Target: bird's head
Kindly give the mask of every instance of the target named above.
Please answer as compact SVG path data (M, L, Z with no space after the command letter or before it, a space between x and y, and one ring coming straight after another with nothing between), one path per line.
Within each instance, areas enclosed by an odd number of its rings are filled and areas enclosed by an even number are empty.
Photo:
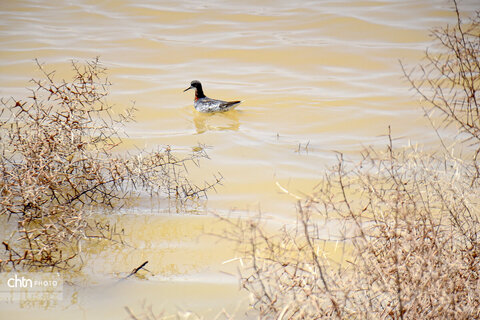
M200 82L197 80L193 80L188 88L183 91L185 92L191 89L202 90L202 86Z

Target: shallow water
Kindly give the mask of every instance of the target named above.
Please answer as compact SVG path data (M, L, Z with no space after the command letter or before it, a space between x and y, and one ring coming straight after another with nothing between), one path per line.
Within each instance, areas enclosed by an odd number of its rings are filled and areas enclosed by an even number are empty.
M364 145L385 145L389 125L401 145L410 140L427 145L437 142L419 107L419 102L402 75L399 60L409 67L417 64L430 44L429 28L456 22L448 1L241 1L90 1L3 1L0 7L0 97L23 97L30 78L38 76L33 59L37 58L49 68L58 70L59 77L67 73L70 59L83 60L99 56L113 84L109 100L119 111L134 102L138 109L137 122L128 127L128 147L153 148L159 145L169 145L185 153L199 144L205 144L211 160L202 161L200 170L192 174L201 181L220 171L224 184L204 202L205 211L244 216L260 212L279 223L289 223L295 220L295 199L281 191L278 184L298 195L308 194L321 176L326 165L334 163L337 151L355 157ZM194 310L209 317L224 306L229 310L246 308L247 296L238 291L234 266L221 263L236 256L231 247L204 235L204 229L215 220L208 215L167 213L146 201L114 218L124 227L135 249L99 247L94 260L87 262L86 271L93 278L84 285L66 287L65 306L42 309L6 305L1 307L0 317L19 313L25 319L33 309L43 319L59 311L79 318L98 319L128 316L123 307L139 308L143 300L157 308ZM182 92L194 78L202 81L207 96L227 100L245 100L236 110L224 114L204 115L193 110L193 91ZM148 267L155 275L149 281L131 280L111 288L102 275L114 282L117 274L128 272L145 260L150 260ZM477 0L461 1L460 7L465 13L480 9Z

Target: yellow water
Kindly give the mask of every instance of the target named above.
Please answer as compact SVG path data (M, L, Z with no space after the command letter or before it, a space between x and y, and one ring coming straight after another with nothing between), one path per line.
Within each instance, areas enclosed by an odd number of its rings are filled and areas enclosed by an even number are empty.
M325 165L334 163L337 150L353 157L366 145L385 145L389 124L400 145L410 140L428 145L437 140L423 117L418 101L402 76L399 60L409 67L417 64L432 40L429 36L429 28L456 22L448 1L394 1L132 1L60 1L2 1L0 7L0 97L25 96L29 78L38 76L33 59L37 58L61 76L68 67L70 59L83 60L99 56L113 84L109 100L120 110L134 102L138 109L137 122L127 128L129 138L128 147L153 148L159 145L169 145L184 153L200 143L206 145L211 160L202 161L201 170L194 173L195 179L209 179L213 173L220 172L224 178L222 186L209 195L201 215L169 213L145 202L113 219L126 230L126 240L134 247L120 248L103 244L98 246L94 259L87 260L85 269L91 277L82 283L66 286L64 303L50 308L21 307L13 304L1 304L0 318L12 317L26 319L33 311L40 320L59 314L81 319L128 318L124 305L140 311L143 302L157 310L191 310L209 318L224 307L243 316L248 300L247 295L239 291L235 274L236 262L221 264L236 256L231 246L203 234L215 221L210 214L245 216L259 212L279 223L293 223L295 218L295 200L281 191L278 184L298 195L308 194L323 174ZM201 80L208 97L226 100L244 100L235 111L212 115L200 114L193 109L193 92L183 92L193 79ZM147 267L155 276L116 283L117 275L131 270L146 260L150 261ZM459 7L466 13L479 9L478 0L464 0Z

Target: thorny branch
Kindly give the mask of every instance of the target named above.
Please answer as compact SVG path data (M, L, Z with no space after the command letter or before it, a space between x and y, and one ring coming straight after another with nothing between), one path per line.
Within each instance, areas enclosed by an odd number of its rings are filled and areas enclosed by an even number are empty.
M297 204L297 225L274 230L266 219L220 219L228 224L222 236L237 243L241 263L240 274L243 286L252 294L252 305L264 319L480 319L480 187L479 183L480 125L479 97L480 81L480 11L467 24L462 17L454 0L456 25L434 30L433 34L439 47L426 53L427 63L408 73L402 65L407 78L426 104L429 116L433 119L432 111L440 111L444 123L457 126L465 154L472 157L458 158L442 140L444 153L429 154L412 147L400 148L396 147L389 128L386 149L365 148L361 159L356 163L347 161L340 153L337 165L329 169L311 196ZM342 243L342 253L332 248L334 243ZM287 194L293 194L282 187Z
M205 197L208 191L213 190L223 180L220 175L202 186L197 186L188 178L187 169L190 165L199 165L199 160L208 157L202 148L183 158L176 156L170 147L148 152L142 150L129 156L115 151L125 135L122 130L126 123L133 120L134 108L128 109L125 114L115 118L112 108L105 100L110 84L105 75L107 70L96 59L82 64L72 62L73 78L70 82L55 80L55 72L49 72L37 61L38 68L42 71L43 79L34 79L30 97L24 100L11 99L1 99L0 126L0 216L7 216L10 222L9 239L4 239L5 250L0 257L0 269L15 268L20 264L26 268L48 266L54 268L68 268L72 266L71 260L77 256L79 243L84 239L103 238L112 240L119 235L112 234L110 229L96 222L88 213L97 208L118 208L126 204L136 190L145 190L151 194L170 198L182 203Z

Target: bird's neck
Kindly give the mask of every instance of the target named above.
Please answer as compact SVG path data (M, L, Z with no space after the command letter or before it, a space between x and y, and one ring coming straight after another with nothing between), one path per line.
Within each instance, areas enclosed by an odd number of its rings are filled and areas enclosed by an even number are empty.
M195 96L195 100L197 100L201 98L204 98L205 96L201 87L197 88L196 87Z

